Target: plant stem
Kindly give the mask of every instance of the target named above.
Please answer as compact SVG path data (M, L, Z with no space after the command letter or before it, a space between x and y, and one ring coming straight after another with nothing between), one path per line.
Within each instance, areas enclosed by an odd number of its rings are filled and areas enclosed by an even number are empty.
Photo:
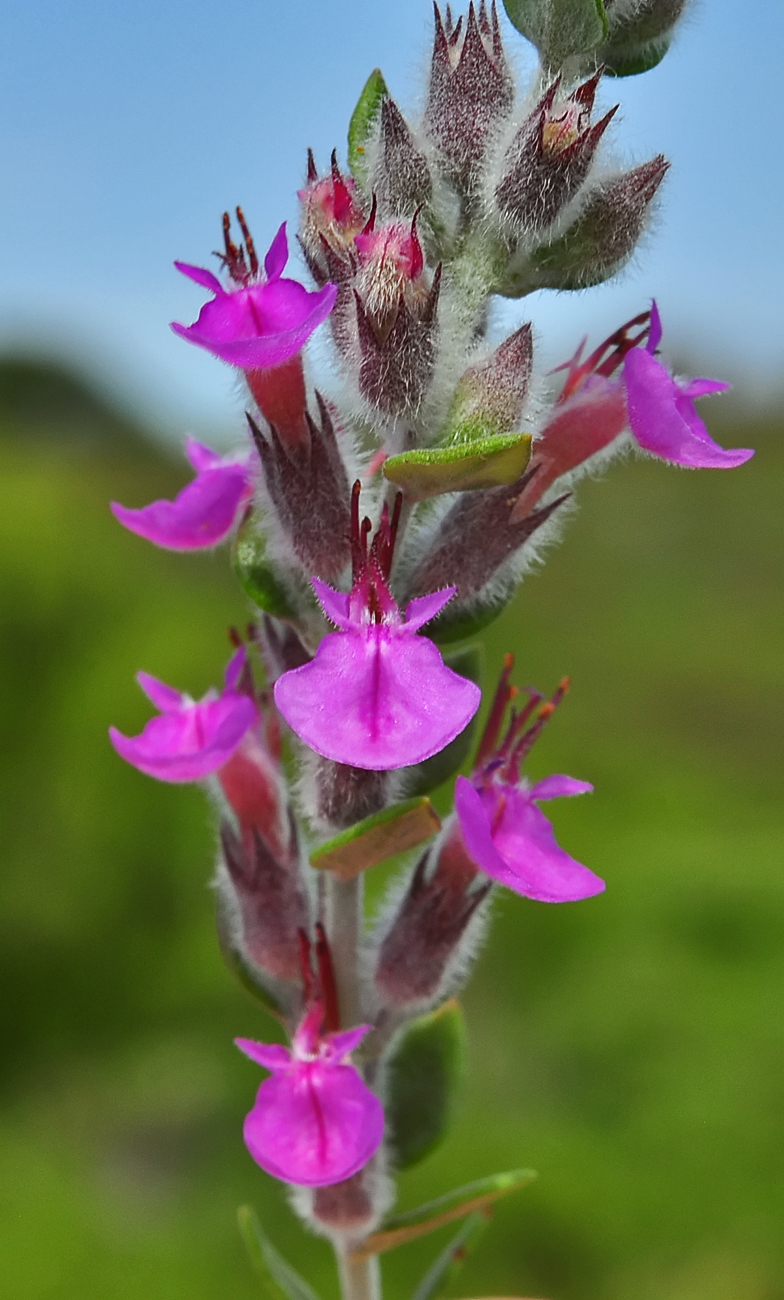
M337 1259L342 1300L381 1300L381 1275L378 1257L355 1258L348 1249L335 1245Z
M358 974L358 953L362 930L363 908L363 878L362 874L349 881L338 880L332 873L328 873L326 896L326 925L331 948L339 1001L341 1027L348 1028L361 1022L361 1005Z

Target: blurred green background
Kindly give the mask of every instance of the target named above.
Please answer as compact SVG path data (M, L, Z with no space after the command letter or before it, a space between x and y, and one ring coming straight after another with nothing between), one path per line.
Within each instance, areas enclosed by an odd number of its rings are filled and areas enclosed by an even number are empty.
M596 782L593 797L550 805L560 841L608 880L605 897L553 908L501 894L491 936L464 1001L471 1035L467 1078L452 1136L438 1153L400 1180L400 1208L499 1169L532 1164L540 1181L501 1206L454 1294L542 1296L558 1300L784 1300L784 814L781 795L784 706L784 622L782 615L784 421L714 404L712 430L724 442L758 447L753 463L733 473L679 471L647 461L617 463L603 483L584 482L565 539L487 638L491 665L514 648L520 680L548 689L569 672L573 693L531 758L532 775L561 770ZM150 714L132 676L140 666L197 695L218 680L228 651L224 628L247 617L224 552L207 556L166 555L119 528L107 510L110 497L133 506L176 491L188 473L127 417L55 367L7 360L0 368L3 869L0 873L0 968L2 975L0 1113L0 1279L8 1300L249 1300L259 1294L236 1229L236 1205L251 1201L277 1243L328 1300L337 1292L328 1247L302 1235L279 1187L254 1166L241 1143L241 1123L260 1079L234 1049L234 1035L269 1036L270 1025L222 967L213 934L211 819L198 789L160 786L122 763L106 741L110 721L133 733ZM405 1297L443 1242L437 1236L385 1258L388 1296Z

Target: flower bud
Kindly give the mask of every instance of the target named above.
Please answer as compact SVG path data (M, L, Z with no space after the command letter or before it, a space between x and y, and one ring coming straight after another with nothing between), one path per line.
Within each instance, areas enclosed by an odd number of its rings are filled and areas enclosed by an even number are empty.
M400 223L365 230L355 241L361 266L355 282L356 325L360 356L359 387L363 396L384 413L393 416L414 415L420 407L430 381L436 355L437 329L436 313L440 290L441 270L438 266L431 282L425 272L424 256L416 229L415 219L410 227Z
M337 156L333 151L330 175L319 179L312 152L308 151L308 175L306 187L298 192L302 205L300 241L311 272L320 286L333 278L335 260L328 257L331 251L339 260L352 252L354 238L366 224L367 216L363 209L361 196L352 177L343 177L337 162Z
M380 132L378 150L372 173L373 189L384 207L393 216L411 216L417 209L430 200L432 193L432 181L427 160L415 143L410 129L392 98L386 98L382 101L380 113Z
M511 113L514 97L514 87L503 50L495 2L489 16L483 0L478 15L471 1L463 35L463 17L453 26L449 8L445 27L437 4L435 4L435 39L424 122L427 133L440 149L447 174L460 191L466 192L473 186L496 128Z
M300 982L299 930L308 927L308 910L298 866L296 832L292 819L287 844L276 852L256 826L246 828L238 835L226 821L221 825L221 844L225 873L220 873L218 883L219 901L232 946L268 977L298 986Z
M538 231L552 223L566 204L573 198L586 178L598 144L617 109L613 107L595 126L590 126L590 117L601 71L563 98L559 99L560 77L549 87L534 111L518 130L505 156L502 177L495 191L496 202L502 214L519 230Z
M336 578L350 558L349 535L350 531L349 488L345 468L337 442L331 409L317 393L320 425L307 415L308 444L306 448L286 449L273 424L267 439L249 414L247 418L262 462L266 486L281 523L289 535L294 552L309 574L319 574L326 578Z
M417 567L409 583L407 599L454 582L459 589L449 613L455 618L462 603L479 595L505 562L511 558L569 495L563 495L522 519L515 521L513 514L517 500L530 481L531 474L529 470L513 485L462 494L442 520L431 547Z
M442 995L461 957L461 942L472 918L490 890L490 885L480 882L479 873L466 852L457 822L451 818L440 841L419 860L401 903L379 946L375 976L376 987L385 1007L401 1009L433 1002Z
M688 0L640 0L632 6L621 0L605 0L605 9L610 28L606 42L595 53L595 57L605 65L608 73L617 76L634 75L648 70L657 65L667 52L673 36L675 26L685 10Z
M563 235L533 252L527 292L535 288L580 289L604 282L617 272L631 256L645 227L652 201L669 167L664 155L657 155L654 159L628 172L598 183L591 189L579 214Z
M532 370L533 346L531 325L525 324L498 347L487 360L469 368L459 382L446 424L445 441L462 443L489 436L509 433L516 427L521 415Z

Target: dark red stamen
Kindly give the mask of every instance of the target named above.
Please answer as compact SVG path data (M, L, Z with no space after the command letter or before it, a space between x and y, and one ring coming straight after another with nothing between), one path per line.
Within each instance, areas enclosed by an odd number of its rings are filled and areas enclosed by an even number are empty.
M569 678L563 678L550 700L542 705L539 710L536 722L524 733L511 752L506 768L509 779L513 781L518 778L520 765L529 752L538 737L569 690L570 683Z
M517 688L510 687L510 678L514 665L514 655L509 653L504 656L504 665L476 755L475 766L480 767L490 758L497 746L501 726L507 706L517 693Z
M307 151L307 181L312 184L318 180L318 172L316 166L312 148L309 147Z
M250 269L251 276L257 276L259 269L259 264L254 243L241 207L237 206L236 210L237 218L241 228L245 243Z
M373 192L371 210L368 220L362 230L363 235L374 232L378 205L377 195Z
M607 338L586 360L572 370L558 399L559 404L568 399L580 386L587 375L593 373L609 378L621 364L625 356L631 349L640 345L648 335L650 327L650 311L646 311L628 321ZM639 326L641 327L637 335L631 336L630 331Z
M325 1033L335 1033L340 1027L340 1020L338 996L331 951L323 925L317 921L315 952L318 966L321 998L324 1011L323 1028Z

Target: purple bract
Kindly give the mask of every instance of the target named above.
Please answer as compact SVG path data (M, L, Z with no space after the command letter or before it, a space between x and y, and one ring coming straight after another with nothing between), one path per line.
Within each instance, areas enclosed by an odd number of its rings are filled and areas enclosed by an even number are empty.
M281 277L289 256L284 222L275 237L265 259L266 280L248 279L245 284L226 290L216 276L207 270L179 262L174 263L178 270L215 294L214 298L203 306L196 322L189 327L173 322L170 328L189 341L207 350L229 364L246 370L263 369L279 366L301 350L315 330L331 312L337 295L337 287L329 283L317 292L308 292L300 282Z
M532 726L525 732L523 728L543 699L533 691L525 708L513 713L506 735L499 745L498 738L506 706L517 692L508 685L513 660L508 656L477 758L477 764L471 780L461 776L456 781L455 806L465 847L477 866L494 879L521 895L543 902L568 902L586 898L604 891L604 881L558 846L550 823L538 807L537 801L589 792L593 785L564 775L552 775L531 786L520 774L520 764L568 687L563 683L551 702L542 705Z
M123 758L143 772L160 780L179 783L199 780L219 770L233 755L258 715L257 707L249 696L237 690L246 655L244 648L239 648L227 665L223 693L209 692L198 703L143 671L136 675L140 686L162 715L149 720L140 736L129 738L110 726L109 735L114 747Z
M145 507L133 509L111 502L111 509L118 521L131 531L164 548L174 550L193 550L211 547L221 542L228 536L254 492L253 458L249 455L238 457L221 457L218 453L189 437L185 444L187 458L197 473L196 478L181 491L174 501L158 500Z
M252 1157L266 1172L289 1183L306 1186L326 1186L343 1181L359 1171L370 1160L381 1144L384 1128L384 1107L346 1058L372 1026L363 1025L347 1031L321 1035L322 1009L318 1002L311 1007L294 1035L291 1049L278 1045L266 1045L238 1037L237 1046L249 1057L273 1073L260 1085L255 1104L244 1123L244 1140Z
M358 528L358 484L353 495L354 581L350 595L337 591L315 578L312 584L327 617L341 630L323 637L313 661L281 676L274 686L275 702L284 719L306 744L323 756L336 762L372 770L388 770L416 764L438 752L463 730L479 707L481 692L477 686L445 666L436 645L416 632L441 610L457 589L451 587L411 601L403 616L387 585L397 524L398 510L390 523L386 509L368 554L366 544L367 528Z

